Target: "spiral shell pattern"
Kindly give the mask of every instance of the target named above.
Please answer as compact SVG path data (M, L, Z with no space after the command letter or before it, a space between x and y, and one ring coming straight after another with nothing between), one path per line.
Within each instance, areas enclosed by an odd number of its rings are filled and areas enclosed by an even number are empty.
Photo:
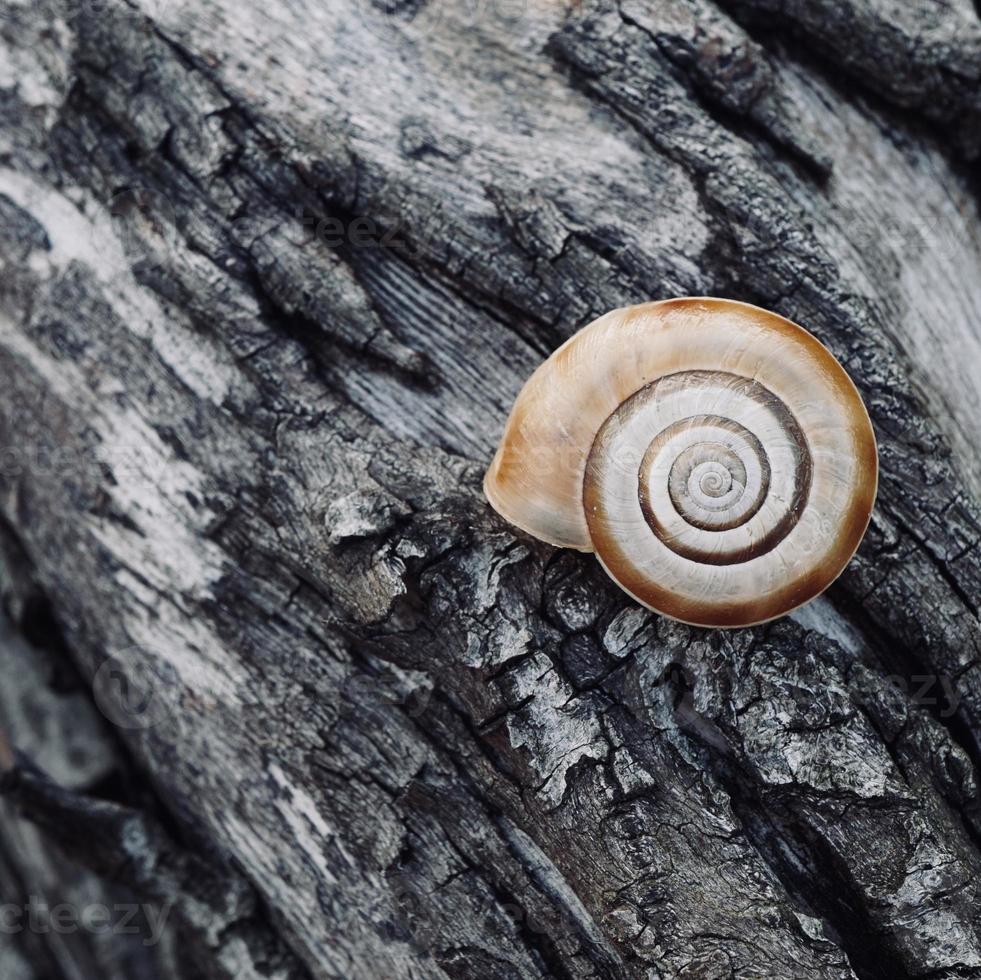
M690 561L713 565L730 565L748 561L769 551L790 532L804 509L811 482L811 459L804 434L787 407L760 383L725 372L690 371L673 374L647 385L621 405L602 426L589 454L584 491L587 519L606 523L632 511L635 495L650 529L669 550Z
M517 399L501 444L485 480L485 492L496 509L515 524L550 543L594 551L612 578L640 602L665 615L698 625L742 626L776 617L817 596L841 572L859 544L869 520L877 487L877 456L871 423L857 390L833 356L807 331L777 315L746 304L714 299L684 299L615 310L581 330L537 370Z

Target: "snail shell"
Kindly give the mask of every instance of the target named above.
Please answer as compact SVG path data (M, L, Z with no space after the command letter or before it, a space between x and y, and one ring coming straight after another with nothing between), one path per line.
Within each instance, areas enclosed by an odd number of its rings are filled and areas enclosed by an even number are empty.
M741 302L691 297L641 305L609 312L575 334L537 369L519 394L483 486L489 502L509 522L550 544L595 552L609 575L642 604L669 617L702 626L746 626L780 616L817 596L839 575L859 545L871 516L877 485L877 451L871 423L858 391L836 359L808 331L776 314Z

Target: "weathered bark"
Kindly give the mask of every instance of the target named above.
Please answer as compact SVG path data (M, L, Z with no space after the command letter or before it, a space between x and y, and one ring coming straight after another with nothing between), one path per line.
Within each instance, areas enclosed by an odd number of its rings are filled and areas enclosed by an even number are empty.
M5 0L0 180L0 548L5 625L0 635L0 903L132 904L169 911L160 939L91 931L0 934L3 978L438 978L981 977L981 811L975 770L981 761L981 383L981 237L974 163L981 148L981 26L969 0L898 5L881 0L452 3L137 1ZM863 390L881 446L881 496L861 552L827 596L781 623L731 632L690 629L646 613L617 591L591 557L552 550L507 527L483 502L479 481L520 383L548 351L597 314L634 301L706 293L754 301L802 322L832 348Z

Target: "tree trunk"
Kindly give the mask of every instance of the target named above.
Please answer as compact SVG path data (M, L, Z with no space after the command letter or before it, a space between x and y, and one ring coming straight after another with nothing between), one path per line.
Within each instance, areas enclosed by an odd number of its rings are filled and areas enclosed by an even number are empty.
M969 0L583 0L265 1L3 0L0 192L0 561L5 622L0 633L0 972L4 980L515 978L981 978L981 625L981 244L976 167L981 145L981 23ZM857 557L827 595L782 622L730 632L688 628L646 612L617 590L591 556L550 549L506 525L484 503L479 484L517 390L536 364L575 330L612 307L677 295L722 295L771 308L806 326L835 352L863 392L880 442L881 482L873 523Z

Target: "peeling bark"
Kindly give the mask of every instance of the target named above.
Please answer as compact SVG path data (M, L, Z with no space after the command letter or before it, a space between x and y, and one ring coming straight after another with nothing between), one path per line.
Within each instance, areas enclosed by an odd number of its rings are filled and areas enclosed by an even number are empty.
M34 893L77 909L128 903L169 912L159 936L23 931L0 936L4 978L450 978L981 977L981 816L976 773L981 757L981 387L981 230L977 210L979 18L967 1L899 7L875 0L468 4L267 3L7 2L2 9L0 212L0 671L0 903L22 907ZM556 344L606 309L644 300L705 293L757 302L804 324L834 351L862 390L879 438L882 484L873 523L857 557L825 597L779 623L726 633L679 626L639 609L612 585L592 557L553 550L507 527L483 502L479 482L521 381Z

